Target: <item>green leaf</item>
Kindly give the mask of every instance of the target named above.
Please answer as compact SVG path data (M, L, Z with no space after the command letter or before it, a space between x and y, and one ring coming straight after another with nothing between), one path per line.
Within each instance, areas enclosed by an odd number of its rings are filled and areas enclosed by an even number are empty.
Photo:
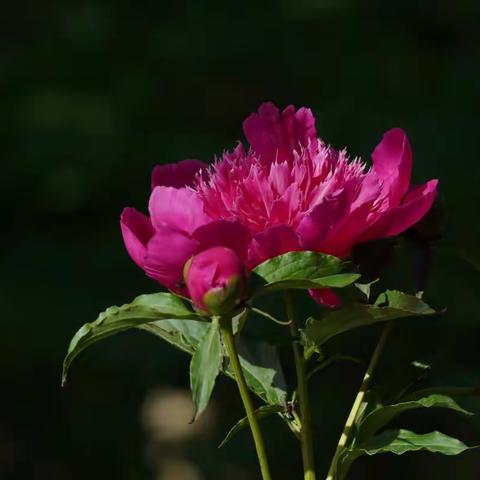
M394 419L401 414L407 411L420 408L444 408L470 415L472 414L458 405L451 397L445 395L433 394L428 396L415 400L384 406L376 409L367 415L358 427L357 441L362 441L369 438Z
M191 359L190 368L190 382L193 401L195 409L193 420L194 421L201 415L207 406L215 384L216 379L219 373L222 360L220 337L220 333L218 319L213 319L208 330L201 340Z
M361 277L357 273L341 273L344 263L338 257L307 251L300 252L290 252L267 260L255 268L252 273L252 278L254 297L272 291L290 289L331 288L342 288L351 284Z
M379 279L376 279L368 283L362 284L364 283L355 283L355 287L365 296L366 300L370 300L371 289L372 285L373 285L379 281Z
M408 452L417 451L425 451L447 455L457 455L462 453L471 448L478 448L476 447L469 447L459 440L436 431L425 434L419 434L406 430L400 429L394 430L386 431L374 437L367 441L356 446L351 450L351 454L356 458L362 455L373 455L381 453L393 453L397 455L401 455Z
M248 418L246 416L240 420L232 427L218 447L218 448L222 448L234 436L240 431L244 428L249 426ZM257 419L261 419L272 415L284 411L284 408L278 405L264 405L255 410L255 415Z
M188 308L180 298L170 293L156 293L154 294L142 295L134 299L132 303L119 306L113 306L102 312L94 322L83 325L72 338L63 364L62 385L66 382L69 367L76 356L87 347L100 340L109 336L149 322L169 318L202 320L200 316Z
M371 456L376 454L385 453L392 453L397 455L401 455L408 452L421 451L427 451L433 453L439 453L445 455L457 455L471 449L475 449L479 447L469 447L459 440L437 431L424 434L418 434L414 432L402 429L388 430L372 438L365 442L358 444L344 452L336 467L335 480L344 480L352 463L359 457L365 455Z
M242 338L236 340L241 363L247 383L250 389L266 403L278 405L286 405L286 383L277 350L274 346L262 342L258 342ZM145 324L139 327L165 340L174 346L191 354L197 349L201 339L208 329L208 324L197 321L186 322L179 320L161 320L161 321ZM233 372L227 362L224 373L234 379Z
M232 328L234 335L239 334L243 329L245 325L249 313L249 309L245 308L244 308L233 316L232 319Z
M246 340L242 338L236 338L236 343L241 365L244 372L245 379L250 389L268 404L282 405L286 405L286 393L287 389L285 380L278 353L277 348L264 342L257 342ZM235 378L229 363L226 369L226 374L232 378Z
M172 319L167 319L141 325L137 327L154 335L161 338L177 348L192 355L198 347L201 340L205 335L209 328L209 324L201 321L192 321L186 322L182 320Z
M480 387L478 386L476 387L435 387L427 388L414 392L410 393L406 395L401 399L403 402L414 401L422 398L426 396L437 394L441 395L456 396L480 396Z
M322 320L318 321L313 319L309 319L302 334L303 341L307 344L313 344L320 346L335 336L353 329L363 326L371 325L377 323L410 316L431 315L437 313L420 299L414 296L405 294L398 291L389 290L379 296L374 305L357 303L349 304L338 310L332 311L327 313Z

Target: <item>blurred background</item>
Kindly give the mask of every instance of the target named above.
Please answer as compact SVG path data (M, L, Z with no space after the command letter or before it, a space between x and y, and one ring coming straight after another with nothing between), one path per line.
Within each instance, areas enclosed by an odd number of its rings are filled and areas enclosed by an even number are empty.
M128 258L121 240L118 218L124 205L146 209L152 166L191 157L209 161L242 138L241 121L264 100L313 108L318 132L328 142L367 159L384 131L397 125L406 129L414 149L416 182L440 177L441 198L447 209L447 239L470 247L463 260L444 249L433 255L432 277L426 289L427 302L448 312L434 320L406 320L393 336L384 363L383 376L392 376L392 359L417 360L433 365L431 384L480 385L480 275L466 259L479 259L471 247L479 237L480 170L478 153L480 53L479 2L436 0L395 2L351 0L236 2L182 0L175 2L48 1L12 2L4 6L1 21L0 63L3 232L1 237L0 424L0 478L7 480L124 480L238 480L258 478L254 451L246 430L220 451L216 449L224 434L244 413L234 387L227 378L218 382L211 407L199 424L189 425L192 409L188 389L188 356L144 332L129 332L112 337L87 350L73 365L67 387L60 389L61 363L71 337L82 324L93 320L106 306L128 302L138 294L158 289ZM364 369L357 364L336 364L316 378L313 388L319 478L323 477ZM399 457L385 455L362 459L353 468L350 479L393 478L477 479L480 471L479 451L452 458L418 453ZM300 478L300 447L279 419L271 418L263 423L275 480ZM424 432L438 428L471 444L480 443L480 417L467 418L440 411L403 416L402 425ZM378 331L374 328L348 335L340 347L368 360ZM480 414L479 399L461 399L460 404ZM400 282L412 285L408 270ZM395 287L399 277L393 275L388 286Z

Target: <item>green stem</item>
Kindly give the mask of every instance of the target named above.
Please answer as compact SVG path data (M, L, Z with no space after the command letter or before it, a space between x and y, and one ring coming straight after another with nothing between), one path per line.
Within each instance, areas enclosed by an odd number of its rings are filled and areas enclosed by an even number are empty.
M293 345L294 359L297 378L297 389L300 408L300 412L301 428L300 435L304 473L304 480L316 480L315 467L315 462L313 450L312 431L312 425L310 403L308 391L308 384L306 366L298 341L294 340ZM290 326L291 335L295 340L298 336L298 328L295 322L294 315L294 310L291 295L287 292L285 295L285 301L287 312L287 316Z
M263 440L258 421L246 382L243 373L236 348L230 318L222 318L220 325L223 338L226 348L235 376L238 387L244 406L254 441L261 472L263 480L271 480L271 477Z
M290 325L290 321L283 321L279 320L273 316L266 312L255 307L250 307L250 310L270 320L279 325Z
M372 377L384 348L393 323L389 322L384 328L374 351L358 392L344 427L328 472L326 480L334 480L338 462L347 444L350 432L353 426L370 384Z

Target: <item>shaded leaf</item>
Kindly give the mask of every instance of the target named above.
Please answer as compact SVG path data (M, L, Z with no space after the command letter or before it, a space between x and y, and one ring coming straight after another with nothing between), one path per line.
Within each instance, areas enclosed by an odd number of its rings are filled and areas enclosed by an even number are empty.
M206 408L215 384L216 379L220 371L222 357L220 339L220 335L218 319L212 321L207 331L199 343L197 348L193 354L190 365L190 383L195 411L194 416L192 421L196 420Z
M249 311L247 308L244 308L235 315L232 318L232 328L234 335L238 334L242 331L248 317Z
M314 344L320 346L335 336L348 331L352 329L377 323L410 316L431 315L437 313L420 299L412 295L405 294L398 291L389 290L379 295L374 305L368 304L354 303L337 310L329 312L319 321L313 319L309 319L302 334L303 341L308 344Z
M445 395L433 394L428 396L415 400L385 406L376 409L367 415L363 420L358 427L358 433L357 440L361 441L369 438L402 413L411 410L421 408L444 408L470 415L472 414L458 405L451 397Z
M255 414L258 419L261 419L272 415L284 411L284 408L278 405L264 405L255 410ZM249 426L248 419L249 418L245 417L240 420L232 427L218 447L218 448L222 448L228 441L240 431L244 428Z
M401 399L403 402L414 401L422 398L426 396L437 394L441 395L456 396L480 396L480 387L478 386L476 387L433 387L424 389L414 392L410 393L406 395Z
M236 338L236 343L241 365L244 372L245 379L250 389L267 403L278 405L285 405L287 388L277 349L276 347L263 342L250 341L242 338ZM228 365L226 372L231 378L235 378L230 365Z
M204 336L208 330L209 324L205 322L197 321L185 322L181 320L173 319L166 319L145 324L138 326L139 329L149 332L161 338L177 348L192 355L198 347L200 341Z
M286 383L277 350L274 346L265 343L242 338L236 341L241 363L247 384L252 391L264 401L269 404L284 405L286 401ZM208 323L198 322L186 322L179 320L162 320L160 321L146 324L139 327L165 340L174 346L191 354L197 349L200 340L208 329ZM230 377L235 377L228 363L224 373Z
M72 338L63 364L62 385L66 382L69 367L76 356L87 347L100 340L109 336L143 324L161 319L174 318L186 320L203 320L198 314L189 309L179 297L169 293L156 293L154 294L142 295L134 299L132 303L119 306L113 306L102 312L94 322L83 325Z

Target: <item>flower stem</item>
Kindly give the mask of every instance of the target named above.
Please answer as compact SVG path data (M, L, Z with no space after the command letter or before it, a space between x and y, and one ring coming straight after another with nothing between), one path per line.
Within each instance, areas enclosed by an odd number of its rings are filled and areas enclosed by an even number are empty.
M243 373L236 348L230 318L226 317L220 321L222 335L233 370L238 387L244 406L253 437L262 476L262 480L271 480L271 477L263 440L259 425L247 385Z
M313 450L311 412L306 369L306 365L299 345L296 339L298 336L298 328L295 322L293 304L291 295L288 291L285 295L285 301L287 313L287 317L289 322L291 335L295 339L293 343L294 360L297 378L297 390L300 407L300 414L301 426L300 435L304 473L304 480L316 480L315 467L315 462Z
M327 480L334 480L338 462L347 444L350 432L353 426L370 384L372 376L376 368L381 355L385 346L386 341L394 323L390 322L385 325L364 376L359 390L353 404L340 438L327 475Z

